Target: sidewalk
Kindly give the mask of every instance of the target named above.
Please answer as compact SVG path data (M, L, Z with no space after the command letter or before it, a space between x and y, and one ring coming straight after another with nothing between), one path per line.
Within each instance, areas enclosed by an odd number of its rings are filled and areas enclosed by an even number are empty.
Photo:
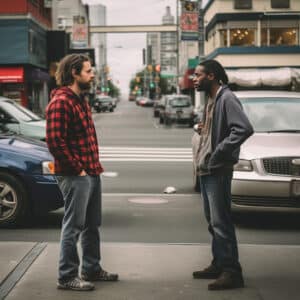
M96 283L96 290L91 292L78 292L56 290L57 272L57 266L59 247L59 243L40 244L30 243L0 242L0 279L2 283L0 287L0 299L4 283L8 283L5 278L13 279L20 270L14 269L18 262L24 263L24 255L26 262L30 261L29 256L31 256L31 265L5 299L11 300L16 299L20 300L77 299L133 300L164 299L191 299L214 300L221 299L232 300L280 300L284 299L295 300L300 298L300 246L260 245L240 245L240 255L245 277L246 288L236 290L217 292L207 291L208 280L194 280L191 273L198 268L206 266L210 259L210 245L140 244L112 243L104 243L102 247L103 267L112 272L118 272L120 276L120 281L113 283ZM31 253L32 248L36 254Z

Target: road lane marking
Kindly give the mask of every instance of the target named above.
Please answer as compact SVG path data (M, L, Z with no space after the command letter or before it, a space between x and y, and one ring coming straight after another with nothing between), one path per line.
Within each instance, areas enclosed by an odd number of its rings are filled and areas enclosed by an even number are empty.
M100 161L123 162L192 162L192 148L171 148L149 147L99 147Z

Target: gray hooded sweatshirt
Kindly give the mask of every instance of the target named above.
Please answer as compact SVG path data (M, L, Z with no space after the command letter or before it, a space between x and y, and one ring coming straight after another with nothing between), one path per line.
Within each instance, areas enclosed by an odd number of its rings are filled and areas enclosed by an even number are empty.
M217 173L233 169L233 165L237 163L239 158L240 147L245 140L253 134L253 128L243 110L240 101L225 84L218 93L215 100L211 99L212 103L212 107L208 110L209 101L207 104L204 118L205 122L203 136L201 138L201 143L199 155L198 172L200 176Z

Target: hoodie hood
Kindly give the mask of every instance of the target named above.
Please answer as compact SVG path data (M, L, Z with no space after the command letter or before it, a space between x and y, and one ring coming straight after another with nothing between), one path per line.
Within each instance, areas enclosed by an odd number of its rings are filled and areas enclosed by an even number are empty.
M63 97L67 96L69 97L78 99L79 97L68 87L67 87L63 86L65 87L60 87L53 90L52 89L50 96L52 100L54 97L65 96Z

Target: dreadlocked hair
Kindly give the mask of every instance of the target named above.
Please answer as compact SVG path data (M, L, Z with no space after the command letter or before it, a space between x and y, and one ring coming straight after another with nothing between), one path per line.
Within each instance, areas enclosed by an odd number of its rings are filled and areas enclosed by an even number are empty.
M223 66L217 61L215 60L208 60L201 62L199 65L203 66L206 74L214 74L214 76L218 83L223 84L228 84L228 77Z

